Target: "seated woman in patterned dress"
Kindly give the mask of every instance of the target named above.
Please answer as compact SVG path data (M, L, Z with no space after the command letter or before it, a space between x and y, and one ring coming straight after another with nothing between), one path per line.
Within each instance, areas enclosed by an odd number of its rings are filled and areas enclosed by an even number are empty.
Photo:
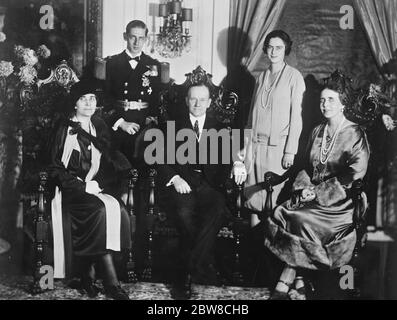
M288 291L296 276L296 268L313 269L332 269L340 267L348 263L352 256L356 241L355 231L351 228L353 220L353 203L347 190L351 186L353 181L364 177L366 173L370 152L365 132L360 126L346 119L344 112L349 100L349 81L338 70L326 80L321 94L320 107L325 121L313 130L307 148L307 163L304 170L300 171L293 185L293 197L275 209L273 216L268 218L265 222L265 245L286 264L272 298L288 298Z
M131 247L130 225L128 214L123 203L110 194L120 183L117 177L130 168L129 162L118 153L110 148L110 134L104 121L94 114L97 106L96 89L93 83L83 80L72 86L70 94L70 105L73 111L70 117L61 121L51 143L49 172L52 179L56 185L55 196L52 202L52 216L54 240L54 278L64 278L71 275L71 262L73 256L78 257L85 262L81 278L82 287L90 297L95 297L98 293L98 289L94 283L95 277L94 263L101 264L104 272L103 281L106 295L112 298L125 300L129 299L127 293L120 287L113 260L112 252L118 252Z

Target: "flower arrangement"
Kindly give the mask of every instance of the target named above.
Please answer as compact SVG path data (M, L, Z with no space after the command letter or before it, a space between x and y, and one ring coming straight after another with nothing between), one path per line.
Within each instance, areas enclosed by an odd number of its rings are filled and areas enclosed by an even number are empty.
M17 44L14 48L11 61L0 61L0 126L4 139L15 140L15 144L22 140L23 159L24 163L21 182L23 188L29 189L28 184L32 181L31 177L41 170L45 162L43 156L47 141L58 118L61 104L67 94L67 86L62 86L61 77L56 75L56 71L60 72L65 69L59 66L54 70L50 70L47 59L51 56L51 51L44 45L39 46L36 51ZM41 75L45 75L46 79L41 79Z

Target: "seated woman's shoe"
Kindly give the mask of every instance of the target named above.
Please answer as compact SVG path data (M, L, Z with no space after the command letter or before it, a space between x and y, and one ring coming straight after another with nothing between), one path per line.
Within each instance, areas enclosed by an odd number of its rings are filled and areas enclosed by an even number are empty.
M307 293L306 288L306 284L303 278L304 277L298 276L295 279L295 289L298 293L298 294L306 296Z
M288 292L283 292L276 290L275 290L270 297L269 300L290 300L290 296L289 296Z
M92 279L88 278L89 279L82 279L81 282L81 289L82 289L87 293L88 297L93 298L97 297L100 291L99 287L97 287Z
M274 291L269 299L272 300L290 300L290 297L288 293L291 286L291 284L281 280L279 280L276 287Z
M110 286L106 286L104 287L106 296L115 300L130 300L128 294L120 287L122 286L111 285Z

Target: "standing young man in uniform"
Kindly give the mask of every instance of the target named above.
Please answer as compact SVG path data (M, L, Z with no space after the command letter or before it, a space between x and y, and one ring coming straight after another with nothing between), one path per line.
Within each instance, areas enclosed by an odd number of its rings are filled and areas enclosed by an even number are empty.
M144 53L142 50L147 41L148 29L144 22L137 20L133 20L127 24L124 39L127 43L127 48L121 53L111 57L108 61L106 67L106 92L112 113L109 119L112 128L115 134L115 139L116 147L129 159L132 164L136 164L137 160L141 160L139 156L139 143L143 140L144 128L150 123L154 121L157 114L158 105L159 69L159 62Z

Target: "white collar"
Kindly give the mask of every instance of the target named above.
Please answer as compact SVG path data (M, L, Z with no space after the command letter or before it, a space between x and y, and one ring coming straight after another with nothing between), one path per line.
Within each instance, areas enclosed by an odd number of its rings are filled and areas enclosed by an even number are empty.
M136 58L141 57L142 53L142 51L138 54L134 56L132 54L128 49L125 49L125 52L129 57L133 59Z
M200 132L202 131L206 117L206 113L199 117L195 117L195 116L189 113L190 120L192 124L193 127L197 119L199 126Z

